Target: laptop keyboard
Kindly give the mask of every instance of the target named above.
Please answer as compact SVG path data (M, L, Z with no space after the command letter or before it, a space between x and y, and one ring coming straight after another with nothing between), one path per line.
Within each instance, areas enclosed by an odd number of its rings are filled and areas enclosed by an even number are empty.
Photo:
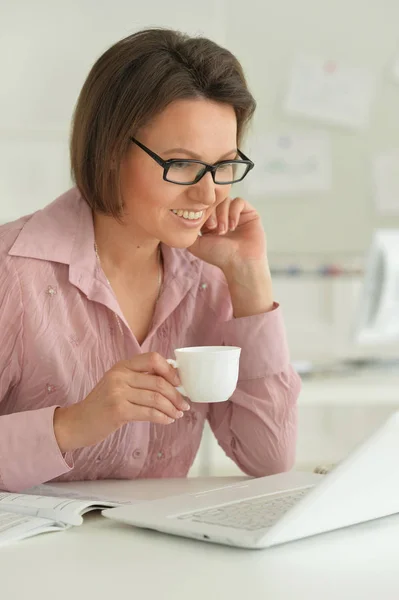
M264 496L248 499L233 503L178 516L177 518L181 520L186 520L238 529L248 530L252 531L271 527L276 521L305 495L312 488L308 487L296 491L281 495L275 496Z

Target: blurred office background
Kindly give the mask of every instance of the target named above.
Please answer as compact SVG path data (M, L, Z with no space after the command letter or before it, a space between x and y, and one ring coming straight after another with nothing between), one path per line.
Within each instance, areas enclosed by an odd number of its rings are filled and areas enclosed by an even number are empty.
M399 405L399 378L395 364L357 366L359 359L399 358L399 340L365 346L356 342L353 332L362 302L364 261L375 228L399 227L399 3L395 0L337 0L328 3L317 0L217 0L152 2L73 0L62 2L55 0L0 0L0 222L7 222L45 206L71 186L68 157L68 139L71 116L80 89L93 62L115 41L143 27L162 26L205 35L233 51L242 63L259 108L243 149L256 162L256 169L236 192L245 196L259 209L266 230L276 298L283 306L293 361L303 372L303 389L299 402L298 467L307 468L341 459L352 447ZM222 454L207 429L193 474L234 473L236 469Z

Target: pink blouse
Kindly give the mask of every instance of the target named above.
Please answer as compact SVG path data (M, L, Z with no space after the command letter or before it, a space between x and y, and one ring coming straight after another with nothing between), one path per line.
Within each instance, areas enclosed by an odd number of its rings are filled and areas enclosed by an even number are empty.
M296 403L300 388L300 379L290 365L281 311L277 304L270 313L233 319L230 295L223 272L195 258L187 251L162 246L165 270L163 291L157 305L152 327L141 347L126 323L117 301L96 261L92 212L76 189L72 189L42 210L0 228L0 489L19 491L43 482L109 478L185 477L199 448L205 419L207 419L220 445L228 456L247 474L260 477L292 468L295 453L297 418ZM230 401L218 404L194 404L185 416L170 425L157 425L147 422L130 422L97 445L62 454L54 436L53 417L55 408L82 401L113 364L142 352L156 351L167 358L174 358L173 350L178 347L213 344L238 346L242 348L238 386ZM123 331L118 328L115 313L119 316Z

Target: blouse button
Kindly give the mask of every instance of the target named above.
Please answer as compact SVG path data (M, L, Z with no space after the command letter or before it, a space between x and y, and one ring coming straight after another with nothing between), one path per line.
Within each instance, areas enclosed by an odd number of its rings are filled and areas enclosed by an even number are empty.
M185 418L187 422L193 425L195 425L197 421L197 415L193 411L191 408L191 410L185 413Z
M141 450L138 448L136 448L133 452L133 458L135 459L139 459L141 456Z
M159 451L157 454L158 461L159 460L160 460L164 458L165 456L163 451Z

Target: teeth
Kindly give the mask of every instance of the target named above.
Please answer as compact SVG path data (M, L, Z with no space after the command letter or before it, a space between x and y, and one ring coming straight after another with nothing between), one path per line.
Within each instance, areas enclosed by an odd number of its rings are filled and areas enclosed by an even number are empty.
M180 210L176 210L172 209L172 212L178 216L188 220L197 220L201 218L202 218L204 211L196 212L184 210L178 209Z

